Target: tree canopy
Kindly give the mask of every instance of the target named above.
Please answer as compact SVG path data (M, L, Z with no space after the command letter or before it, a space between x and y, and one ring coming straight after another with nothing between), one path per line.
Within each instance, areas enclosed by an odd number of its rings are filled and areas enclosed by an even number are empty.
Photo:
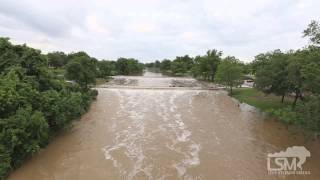
M308 26L307 29L305 29L303 33L304 33L304 37L309 37L311 42L314 44L315 44L319 45L320 43L320 23L317 21L313 20Z
M12 45L7 38L0 38L0 179L4 178L10 170L19 166L23 161L37 152L48 143L50 137L68 124L72 120L77 118L87 110L91 102L97 94L97 91L86 89L79 88L80 80L78 84L71 84L66 82L51 72L51 66L54 64L49 65L47 60L52 58L54 54L49 54L50 58L43 54L38 50L29 47L25 45Z
M83 55L79 55L81 56L73 56L70 60L70 61L66 66L66 78L72 80L73 80L78 83L81 87L86 88L87 88L89 84L91 84L95 83L95 80L98 72L97 71L97 65L96 67L97 62L96 60L89 57L90 56Z
M230 90L230 95L232 95L232 88L241 84L242 84L242 71L239 60L234 57L231 57L229 56L223 59L218 67L216 75L216 81L219 83L226 85Z

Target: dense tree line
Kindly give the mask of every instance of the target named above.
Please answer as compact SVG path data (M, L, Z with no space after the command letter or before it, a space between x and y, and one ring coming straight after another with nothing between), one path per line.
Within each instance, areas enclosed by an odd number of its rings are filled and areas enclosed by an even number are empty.
M255 84L258 89L268 94L274 94L282 96L282 103L286 97L293 99L292 106L285 109L274 110L272 113L274 114L284 122L288 124L296 124L309 129L318 133L320 132L320 80L319 76L320 72L320 47L314 46L310 46L303 49L294 51L284 52L277 50L256 56L256 57L252 64L252 68L256 76Z
M118 75L141 75L143 71L144 67L144 65L137 60L132 58L119 58L115 63L115 71L117 74Z
M214 77L216 73L218 66L222 59L222 52L214 49L212 50L207 51L206 55L202 56L197 56L193 58L188 56L189 55L181 56L177 56L175 59L171 60L166 59L160 62L161 61L155 61L154 63L150 63L146 64L146 67L153 67L158 68L165 74L167 74L175 76L180 76L191 75L197 78L207 80L214 81Z
M320 54L320 27L318 22L313 21L304 32L304 36L309 37L312 44L310 46L297 50L292 50L285 52L278 50L257 55L254 61L250 64L252 72L256 75L256 79L255 83L257 88L267 94L271 93L282 96L282 103L286 96L293 96L292 106L284 109L273 110L272 114L276 115L278 118L287 124L295 124L308 129L318 134L320 133Z
M97 78L106 78L113 75L136 75L142 73L144 66L135 59L120 58L116 61L99 61L84 52L79 52L67 54L60 52L52 52L45 55L38 50L29 47L25 45L14 45L10 43L8 38L0 38L0 179L4 179L8 172L21 165L22 162L36 153L43 147L47 145L49 141L57 132L65 127L73 120L78 118L87 111L90 105L91 101L95 99L98 92L89 88L94 84Z
M242 83L244 76L249 74L255 78L255 88L267 94L272 94L283 97L281 99L282 103L286 97L292 99L292 106L284 109L273 110L271 113L284 122L288 124L295 124L308 129L316 133L320 133L320 41L320 24L316 21L312 21L308 26L306 30L303 31L304 37L309 37L311 44L307 47L301 49L284 52L277 50L257 55L251 63L246 64L230 56L223 58L221 51L215 50L209 50L204 56L189 57L189 55L178 57L172 60L167 59L146 64L146 67L159 68L163 73L176 76L183 75L191 75L196 78L215 82L229 87L230 93L232 96L232 88L238 86Z
M77 81L84 83L83 85L90 83L94 83L95 77L101 78L105 78L109 76L120 75L140 75L143 73L144 65L137 60L132 58L119 58L115 61L111 60L97 60L96 58L90 57L87 53L83 52L72 53L68 55L62 52L52 52L47 54L48 63L49 67L56 69L70 70L70 73L66 74L68 79L74 79L78 77ZM83 72L87 72L84 74L80 74L81 72L76 73L78 69L81 69L81 67L86 68ZM84 79L91 81L89 82L85 82Z
M215 82L222 84L228 87L230 91L230 94L232 94L232 88L238 86L242 84L243 74L247 74L250 73L249 66L234 57L229 56L224 58L222 56L222 52L215 49L209 50L206 54L202 56L190 57L188 55L182 56L178 56L173 60L164 59L163 61L156 61L153 63L147 63L145 66L148 68L158 68L163 73L168 75L177 76L192 76L198 79Z
M47 144L50 138L72 120L78 118L82 114L88 110L90 103L95 97L97 92L84 87L81 83L68 83L51 72L50 67L54 66L56 68L66 65L66 57L61 53L57 53L58 56L52 54L44 55L38 50L29 47L25 45L12 45L7 38L0 38L0 179L4 179L9 171L19 166L23 161L39 151L43 147ZM78 58L68 60L78 62ZM47 58L55 60L48 62ZM61 60L63 64L56 60Z

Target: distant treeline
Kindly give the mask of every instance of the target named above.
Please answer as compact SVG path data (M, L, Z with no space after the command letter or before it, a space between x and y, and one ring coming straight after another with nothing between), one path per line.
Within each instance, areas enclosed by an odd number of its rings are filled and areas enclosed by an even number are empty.
M225 58L222 58L222 52L215 49L207 51L206 55L199 55L195 57L190 57L189 55L181 56L177 56L174 60L165 59L161 61L157 60L151 63L146 63L145 66L149 68L156 68L160 69L162 73L175 76L181 76L190 75L196 78L206 80L214 81L217 70L219 64L225 60L231 60L238 64L241 68L243 73L251 73L247 69L246 64L232 56L229 56Z
M188 55L182 56L178 56L172 60L165 59L161 62L157 60L156 62L144 64L148 68L152 68L159 69L164 74L175 76L192 76L198 79L209 81L213 81L218 82L225 85L229 87L232 94L232 88L241 84L242 83L243 75L252 73L250 72L249 65L244 63L232 56L222 57L222 52L215 49L207 51L206 55L199 55L193 58Z
M108 76L117 75L138 75L142 74L144 66L138 60L131 58L119 58L115 61L111 60L98 60L95 58L91 57L87 54L84 52L80 52L68 54L66 54L63 52L52 52L47 54L47 58L49 67L57 69L62 69L67 68L73 65L74 65L74 59L78 57L78 61L81 61L79 57L83 57L91 62L94 67L94 71L93 73L96 77L100 77L103 78ZM86 60L81 60L84 61Z
M282 103L286 96L293 99L291 107L280 109L274 109L269 112L274 115L286 124L295 124L301 127L308 129L317 134L320 134L320 41L320 23L313 20L303 32L304 37L309 37L311 45L297 50L291 50L284 52L277 50L257 55L251 63L243 63L233 57L222 58L222 52L217 50L211 50L205 55L192 58L187 55L178 57L172 60L167 59L146 64L147 67L159 68L161 72L173 75L191 75L196 78L213 81L228 86L232 95L232 88L241 84L244 76L253 78L255 87L259 90L267 94L274 94L282 97Z
M97 92L89 87L94 84L97 78L105 78L112 75L134 75L141 74L143 70L143 65L134 59L119 58L117 61L99 61L84 52L80 52L68 54L61 52L54 52L46 54L41 54L40 50L33 49L25 45L14 45L10 43L8 38L0 38L0 179L4 179L10 171L18 167L27 159L38 152L41 148L46 146L51 138L60 130L66 127L73 120L78 118L89 109L91 102L96 98Z

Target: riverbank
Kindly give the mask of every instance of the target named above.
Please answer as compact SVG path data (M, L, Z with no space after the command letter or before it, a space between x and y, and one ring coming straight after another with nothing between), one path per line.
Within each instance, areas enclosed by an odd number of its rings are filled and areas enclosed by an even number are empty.
M242 103L245 103L255 107L260 110L266 113L272 117L276 120L284 124L292 133L297 134L303 134L306 139L313 140L319 139L319 131L317 127L318 126L313 123L317 121L316 118L310 115L310 111L304 111L303 108L311 109L311 111L317 111L316 104L298 104L298 107L292 109L293 98L287 97L282 104L281 99L282 97L271 94L266 96L264 93L253 88L239 88L234 90L233 97L238 100Z
M263 111L269 111L275 109L285 108L290 106L292 104L292 100L287 98L287 100L286 98L282 104L281 102L281 98L282 97L273 95L274 94L267 95L260 91L254 88L236 88L238 89L234 89L232 97L236 98L237 99L241 102L243 102L255 107Z
M244 106L239 108L237 102L230 98L222 91L209 90L195 79L178 77L169 77L154 73L146 72L143 77L127 76L117 76L105 85L95 88L99 93L97 99L92 105L88 113L81 117L81 120L75 123L71 130L58 137L46 148L10 175L9 180L30 179L34 180L53 179L75 179L84 180L88 179L103 180L107 178L112 179L232 179L239 177L247 179L270 179L267 170L266 158L268 153L279 152L293 145L304 145L312 155L312 159L308 159L307 166L312 173L309 178L314 179L320 176L317 170L319 166L319 144L315 143L305 144L302 136L293 136L279 123L269 120L258 112ZM281 179L293 179L290 177Z

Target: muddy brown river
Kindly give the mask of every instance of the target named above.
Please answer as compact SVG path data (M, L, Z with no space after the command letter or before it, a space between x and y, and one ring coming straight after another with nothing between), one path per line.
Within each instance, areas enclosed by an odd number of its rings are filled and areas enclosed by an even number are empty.
M182 78L164 77L160 74L148 72L143 76L137 77L116 77L114 81L97 88L99 92L97 99L92 105L90 111L82 117L80 121L75 122L72 128L58 136L49 146L12 173L9 180L119 180L126 179L130 180L159 179L167 180L185 179L206 180L219 179L320 179L320 141L306 141L302 136L294 135L286 130L284 126L268 118L250 106L239 103L220 90L207 90L196 80L189 78ZM292 146L303 146L309 151L311 156L307 158L302 168L311 173L307 175L269 175L267 167L268 154L283 151Z

